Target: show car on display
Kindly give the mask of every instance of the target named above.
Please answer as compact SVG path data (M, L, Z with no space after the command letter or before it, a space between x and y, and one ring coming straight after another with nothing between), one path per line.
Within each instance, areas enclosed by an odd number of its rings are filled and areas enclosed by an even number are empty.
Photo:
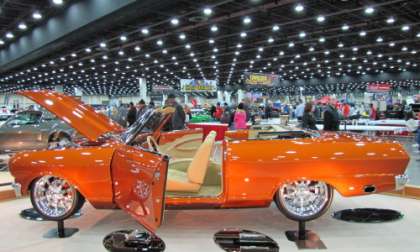
M352 134L319 132L287 127L265 127L236 131L226 131L224 141L215 142L216 132L211 132L205 136L197 129L163 132L164 124L171 118L171 109L149 110L130 127L123 131L114 122L99 115L90 107L68 96L50 91L22 91L21 94L33 100L65 121L86 138L86 142L82 142L66 148L18 153L10 161L10 170L15 179L15 188L20 192L29 193L34 208L44 217L51 220L63 220L78 211L87 199L95 208L120 208L127 212L148 230L154 233L161 224L165 208L228 208L267 207L274 201L282 212L291 220L304 221L316 219L326 212L332 202L334 189L344 196L357 196L400 189L408 180L404 173L410 158L398 142Z
M10 156L20 151L43 149L59 145L65 146L69 144L74 134L74 130L61 120L57 118L52 114L47 111L42 111L29 110L25 111L19 112L16 115L10 116L0 128L0 169L5 169Z

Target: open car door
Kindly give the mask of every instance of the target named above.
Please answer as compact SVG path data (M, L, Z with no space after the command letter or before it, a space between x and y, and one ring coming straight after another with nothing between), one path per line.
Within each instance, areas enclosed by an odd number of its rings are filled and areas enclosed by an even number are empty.
M161 224L163 217L166 183L168 164L168 157L127 145L121 145L116 149L111 166L115 202L121 209L127 212L153 234Z

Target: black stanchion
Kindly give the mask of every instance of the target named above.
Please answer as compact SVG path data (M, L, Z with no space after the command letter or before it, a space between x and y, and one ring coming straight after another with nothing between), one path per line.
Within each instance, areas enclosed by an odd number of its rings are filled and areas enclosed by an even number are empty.
M79 229L75 228L65 228L64 224L64 220L59 220L61 221L57 221L57 227L56 229L52 229L45 234L44 237L47 238L65 238L70 237L79 231Z
M298 221L298 229L296 232L295 230L291 231L286 231L285 234L288 240L294 242L298 248L299 249L325 249L327 248L320 238L315 232L308 230L306 230L306 222L302 221Z

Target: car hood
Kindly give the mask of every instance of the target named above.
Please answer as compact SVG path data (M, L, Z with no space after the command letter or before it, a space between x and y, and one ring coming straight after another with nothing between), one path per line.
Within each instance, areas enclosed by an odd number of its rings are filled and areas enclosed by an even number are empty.
M81 134L91 141L95 141L102 135L110 132L115 133L122 132L123 128L106 116L96 112L92 107L75 98L53 91L42 90L40 91L21 91L16 94L22 95L34 101L67 123Z

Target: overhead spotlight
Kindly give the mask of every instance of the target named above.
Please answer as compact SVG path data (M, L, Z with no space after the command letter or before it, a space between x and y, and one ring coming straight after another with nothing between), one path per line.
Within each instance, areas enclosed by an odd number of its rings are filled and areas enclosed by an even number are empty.
M176 18L172 18L170 22L171 22L172 25L178 25L179 24L179 20Z
M325 17L323 15L319 15L317 18L317 22L322 23L325 21Z
M33 18L37 20L42 19L42 16L40 12L37 11L33 13L32 16Z
M246 24L250 24L251 22L251 18L250 17L246 17L243 19L243 23Z
M159 39L156 43L157 45L162 46L163 45L163 41Z
M210 30L213 32L217 32L218 31L218 27L216 25L212 25L214 26L211 26Z
M392 24L396 21L394 17L389 17L388 19L387 17L386 23L388 24Z
M149 30L146 28L142 28L141 31L142 34L147 35L149 34Z
M302 38L306 37L306 33L302 31L302 32L299 33L299 37Z
M365 7L364 13L369 15L374 13L375 9L373 7L369 6L366 8Z
M349 29L349 25L345 24L344 24L341 29L344 31L350 30Z
M6 43L4 41L0 39L0 45L4 45Z
M127 41L127 37L125 35L121 35L123 36L120 36L120 40L124 42Z
M203 9L203 11L204 15L208 15L207 16L211 15L213 11L212 10L211 8L207 7Z
M303 5L299 3L300 4L297 4L294 8L296 12L302 12L304 10L304 6Z
M272 28L273 31L275 32L279 30L281 28L277 25L274 25Z
M13 33L9 32L6 33L6 38L10 39L14 38L14 37Z
M361 31L359 34L359 36L363 37L366 36L367 32L366 34L366 31Z
M185 40L186 39L186 35L183 33L179 35L179 37L181 40Z
M293 47L295 46L294 42L289 42L288 47L292 48Z
M274 41L275 40L271 37L268 38L268 43L273 43Z
M53 4L57 5L61 5L65 2L62 0L52 0Z
M247 33L245 32L241 32L240 35L241 38L245 38L247 35Z
M21 22L18 26L19 29L22 30L26 30L27 29L27 25L23 22Z
M380 43L383 42L383 38L382 37L378 37L376 40L376 42Z
M327 40L323 37L320 37L319 40L320 43L323 43Z
M85 50L88 54L89 53L92 51L90 48L86 48Z
M401 30L404 31L409 31L410 30L410 26L409 25L405 25L401 27Z
M101 48L106 48L106 46L107 46L105 42L101 42L100 45Z

